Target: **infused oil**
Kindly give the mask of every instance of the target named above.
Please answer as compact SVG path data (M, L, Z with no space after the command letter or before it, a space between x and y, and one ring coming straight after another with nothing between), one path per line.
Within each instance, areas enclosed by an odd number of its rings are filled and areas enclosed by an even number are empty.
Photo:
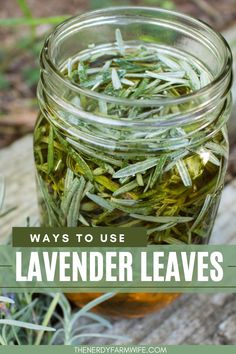
M35 128L34 147L42 226L94 226L130 227L141 226L146 228L149 244L199 244L208 243L218 207L227 165L228 143L226 124L230 111L231 101L229 93L231 78L231 66L222 80L221 90L214 85L216 73L210 71L209 63L204 63L204 57L198 57L187 47L184 55L178 47L181 37L177 23L183 21L182 16L171 12L176 28L176 33L170 33L167 45L163 44L164 33L154 35L150 24L135 35L135 21L138 10L148 23L149 19L143 8L129 9L129 21L119 27L114 19L112 36L104 44L101 35L95 44L92 35L87 36L90 40L82 50L70 56L63 55L57 71L52 73L51 83L45 72L49 69L49 41L46 48L42 53L42 73L38 93L41 111ZM99 306L97 310L108 314L138 317L162 307L175 299L179 294L143 293L119 294ZM68 294L70 299L80 306L95 298L97 293ZM147 9L148 15L152 10L158 24L168 13ZM104 10L103 16L110 16L109 10ZM231 56L226 46L225 55ZM199 28L204 27L203 23L198 23ZM129 26L133 19L134 28ZM124 30L127 25L130 31ZM192 20L188 18L190 27Z

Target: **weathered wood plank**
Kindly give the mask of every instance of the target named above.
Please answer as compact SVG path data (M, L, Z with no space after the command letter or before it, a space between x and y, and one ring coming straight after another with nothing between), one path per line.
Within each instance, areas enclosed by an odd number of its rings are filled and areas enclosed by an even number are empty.
M219 209L217 218L214 227L213 231L213 235L211 241L212 244L219 244L223 243L236 244L236 224L235 220L236 214L236 180L233 180L230 184L226 186L223 192Z
M216 294L212 295L208 294L185 294L180 298L166 308L156 313L147 316L141 319L119 320L115 321L111 330L104 332L108 334L124 335L131 338L126 343L139 344L198 344L236 344L236 324L235 320L236 312L236 294ZM114 343L113 340L95 339L83 342L85 343L98 344L107 344ZM121 344L125 342L119 340L114 344Z
M5 208L10 208L15 207L15 209L4 217L0 218L0 239L2 243L7 239L13 226L21 226L25 225L28 216L34 219L38 216L37 205L34 173L32 147L32 136L28 135L12 144L11 146L0 150L0 174L4 176L6 188L6 198L5 196L6 203Z
M14 143L10 147L0 150L0 157L1 175L5 176L6 186L6 208L16 207L17 208L4 217L0 219L0 239L2 243L8 236L11 231L12 226L20 226L25 225L27 216L33 220L37 219L38 213L33 162L32 145L32 136L28 135ZM233 180L230 184L225 187L223 193L218 215L213 232L212 243L236 243L236 232L234 228L234 223L232 223L236 214L236 180Z
M130 336L129 343L139 344L236 344L236 294L186 294L161 311L149 315L142 319L127 319L113 320L113 328L104 333ZM10 147L0 150L0 174L5 176L6 182L6 207L16 206L16 209L0 220L0 237L1 243L5 241L10 233L12 226L20 226L25 224L27 215L35 220L38 214L34 176L32 148L32 136L28 135L14 143ZM227 243L236 243L235 219L236 215L236 179L224 188L218 215L213 232L212 244ZM232 44L234 57L236 58L236 28L228 31L225 35L226 39ZM124 343L124 341L115 341L95 338L96 339L83 342L88 343L105 344L112 343ZM230 122L231 140L235 142L236 114ZM233 94L236 102L236 81L233 88ZM234 70L236 72L236 59Z
M235 319L236 315L236 294L231 295L227 294L205 295L201 294L185 294L166 308L156 313L149 315L142 319L129 319L115 320L112 330L106 332L111 334L128 335L131 339L128 343L153 344L170 344L195 343L218 344L223 343L236 344L236 323ZM17 206L17 208L0 221L0 237L2 242L6 239L10 232L12 226L24 225L27 215L35 219L37 215L36 192L35 188L32 149L32 138L30 135L21 139L13 144L8 148L0 150L0 159L1 173L6 177L7 187L6 199L8 207ZM236 180L234 180L224 189L217 219L213 232L212 243L236 243L236 237L235 224L236 208ZM90 343L111 343L112 341L105 339L97 339L88 342Z

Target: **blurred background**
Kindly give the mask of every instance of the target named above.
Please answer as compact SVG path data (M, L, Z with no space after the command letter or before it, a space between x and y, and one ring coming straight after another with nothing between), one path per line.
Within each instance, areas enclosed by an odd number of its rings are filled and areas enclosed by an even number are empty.
M37 114L37 105L35 97L36 87L39 75L38 57L46 35L52 30L54 26L68 17L86 11L110 6L129 5L156 6L168 9L173 9L191 15L204 21L225 34L232 47L236 47L236 0L122 0L40 0L0 0L0 124L0 148L7 146L20 137L32 131ZM236 160L236 150L234 146L236 142L236 119L231 119L231 157L229 173L236 174L236 168L232 161Z
M9 145L16 140L28 133L32 132L37 114L36 88L39 76L39 54L46 36L59 23L71 16L87 11L110 6L129 5L136 5L158 7L179 11L200 19L222 33L230 44L235 60L236 58L236 0L120 0L5 0L0 0L0 120L0 149ZM230 181L236 174L236 124L235 103L229 126L231 150L227 180ZM233 94L236 103L236 85L234 81ZM236 72L236 59L233 70Z
M206 22L225 35L235 54L236 42L236 0L121 0L72 0L68 1L64 0L0 0L0 39L1 43L0 50L0 148L7 146L20 137L32 131L37 114L37 103L35 97L36 87L39 75L39 67L38 58L45 38L54 26L70 16L83 12L109 6L130 5L153 6L176 10L193 16ZM236 117L231 119L230 126L231 156L229 170L231 177L236 174L236 139Z
M37 217L36 194L35 190L32 151L32 133L38 110L36 98L36 88L39 76L39 54L46 36L58 23L71 16L87 11L110 6L129 5L136 5L158 7L180 11L200 19L222 33L231 46L234 58L234 73L236 78L236 0L100 0L0 0L0 179L1 183L1 173L5 178L6 190L1 201L1 187L0 193L0 240L7 239L12 226L23 226L31 218ZM128 333L133 339L133 343L151 344L155 343L182 344L194 343L217 344L236 344L236 294L217 294L210 296L201 294L191 295L186 294L174 303L157 314L153 314L145 319L115 322L108 335ZM230 158L226 182L227 186L224 191L215 229L215 243L235 243L236 183L236 84L234 80L233 91L234 105L231 118L229 122L230 144ZM1 215L1 207L5 196L6 205ZM96 338L95 344L104 343ZM20 302L19 308L23 307L22 302L24 298Z
M236 20L236 0L142 0L90 0L88 1L80 0L0 0L0 39L1 43L0 50L0 148L11 144L14 140L27 133L32 131L37 113L37 106L35 98L35 92L39 74L38 58L44 39L48 32L52 30L53 26L70 16L86 11L109 6L128 5L157 6L169 9L174 9L196 17L208 23L218 30L223 32L234 27ZM232 46L234 40L236 43L236 28L232 37Z

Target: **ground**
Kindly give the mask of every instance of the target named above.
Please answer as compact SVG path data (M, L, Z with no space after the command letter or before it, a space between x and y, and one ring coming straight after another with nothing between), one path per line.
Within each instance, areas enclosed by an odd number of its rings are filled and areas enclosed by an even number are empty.
M34 123L37 116L36 87L39 72L38 65L38 58L40 50L43 44L43 40L48 32L53 28L49 25L41 25L36 28L36 35L32 32L32 28L25 26L1 26L1 19L23 17L22 11L18 3L23 1L17 1L1 0L0 15L0 39L1 43L0 52L0 148L8 145L21 136L33 130ZM31 12L30 16L37 17L43 17L63 15L74 15L87 10L106 6L119 5L135 5L160 6L168 8L173 8L185 13L201 19L221 31L230 26L236 21L236 11L235 0L177 0L173 1L169 0L145 0L141 1L137 0L124 1L114 0L92 0L88 1L78 0L67 1L63 0L26 0Z

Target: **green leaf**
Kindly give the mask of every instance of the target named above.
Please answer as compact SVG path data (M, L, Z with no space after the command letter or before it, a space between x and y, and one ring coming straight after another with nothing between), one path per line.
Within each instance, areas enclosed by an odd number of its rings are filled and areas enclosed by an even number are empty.
M18 18L6 18L0 19L0 26L35 26L45 24L58 24L62 22L70 17L69 15L64 15L66 16L59 16L36 18L28 18L24 17Z
M31 330L42 331L55 331L55 329L51 327L43 326L34 324L21 321L9 319L0 319L0 324L4 325L17 326L22 328L33 329Z
M134 189L138 186L138 184L136 180L134 181L132 181L124 185L116 190L115 191L113 194L113 196L117 196L121 194L126 193L133 190Z
M158 158L151 158L138 163L132 164L126 167L121 169L114 174L113 177L114 178L120 178L129 176L133 176L138 173L143 172L151 168L157 164L159 160L159 156Z
M203 204L201 210L196 219L191 227L190 232L194 230L199 224L202 220L206 214L210 209L210 205L212 201L212 195L208 194L207 194Z
M176 166L182 180L184 185L187 187L193 186L192 185L192 181L187 168L183 160L181 159L176 162Z
M8 303L13 304L15 303L14 300L8 297L2 296L0 296L0 302Z
M48 165L47 164L48 170L48 174L49 174L53 171L54 167L54 135L52 126L50 126L49 133L48 153L47 161Z
M77 190L72 199L70 207L68 212L67 221L67 225L70 227L76 227L77 225L80 212L80 206L83 195L83 193L85 186L86 182L83 176L81 176L79 181L79 185Z
M183 223L188 222L193 220L193 217L189 217L173 216L149 216L134 214L129 215L134 218L146 221L148 221L156 223L168 223L172 222L179 223Z
M84 174L88 179L92 181L93 179L93 174L90 168L83 158L81 157L79 153L78 153L68 144L66 140L64 140L58 133L57 136L60 142L64 148L68 153L71 157L71 158L75 160L81 168Z
M95 203L102 207L102 208L106 209L110 211L112 211L114 208L110 202L103 198L98 196L99 195L92 194L88 192L87 191L86 196L90 199Z
M17 0L17 2L20 8L23 13L24 16L30 18L32 18L33 17L32 12L26 0Z
M55 309L59 301L61 295L60 293L56 293L54 297L44 317L43 323L42 324L42 328L40 332L38 334L35 343L35 345L39 345L41 341L45 330L47 331L49 327L47 327L47 326L55 311ZM55 329L51 329L54 331L55 331Z
M167 160L167 155L162 155L164 156L161 156L156 166L150 182L150 188L154 188L153 187L158 179L162 174L163 169L165 164Z

